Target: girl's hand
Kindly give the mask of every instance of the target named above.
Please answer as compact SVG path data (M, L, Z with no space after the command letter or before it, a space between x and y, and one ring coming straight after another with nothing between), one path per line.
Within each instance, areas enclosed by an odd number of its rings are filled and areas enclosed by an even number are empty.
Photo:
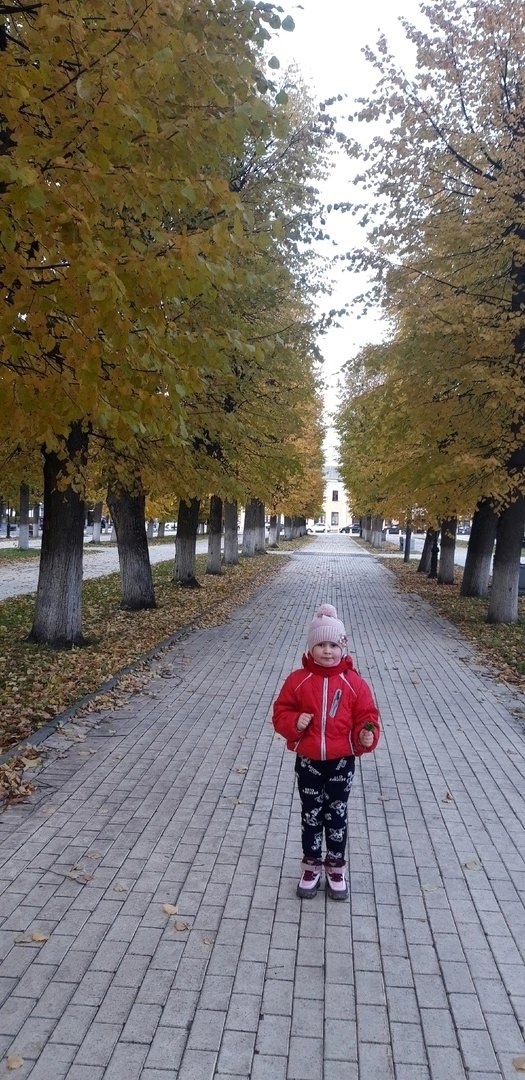
M302 732L306 730L313 718L313 714L301 713L299 716L296 724L297 730Z
M363 728L359 735L359 741L361 745L365 748L369 748L373 746L374 740L374 733L372 729Z

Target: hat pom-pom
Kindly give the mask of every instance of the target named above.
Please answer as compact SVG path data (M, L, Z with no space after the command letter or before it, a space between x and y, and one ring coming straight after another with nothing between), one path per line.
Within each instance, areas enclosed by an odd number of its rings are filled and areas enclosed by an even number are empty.
M329 604L323 604L316 613L316 616L319 617L324 616L329 618L336 619L337 617L337 612L334 606Z

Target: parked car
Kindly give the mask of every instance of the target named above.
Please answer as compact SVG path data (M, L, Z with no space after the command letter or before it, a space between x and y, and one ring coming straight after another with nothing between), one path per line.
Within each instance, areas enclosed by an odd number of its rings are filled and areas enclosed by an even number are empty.
M353 523L351 529L352 534L357 535L361 534L361 527L359 523Z
M339 532L348 534L352 531L352 527L351 525L347 525L340 528Z
M321 523L317 522L312 526L307 527L306 533L313 534L326 533L331 531L331 527L326 525L326 523Z

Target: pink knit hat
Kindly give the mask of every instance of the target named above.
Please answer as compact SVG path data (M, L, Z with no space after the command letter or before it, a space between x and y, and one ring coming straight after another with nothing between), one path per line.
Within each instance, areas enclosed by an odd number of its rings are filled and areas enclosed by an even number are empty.
M326 641L339 645L343 651L346 645L348 639L344 625L342 621L338 619L336 608L329 604L322 604L316 612L310 624L307 640L307 651L311 653L314 646Z

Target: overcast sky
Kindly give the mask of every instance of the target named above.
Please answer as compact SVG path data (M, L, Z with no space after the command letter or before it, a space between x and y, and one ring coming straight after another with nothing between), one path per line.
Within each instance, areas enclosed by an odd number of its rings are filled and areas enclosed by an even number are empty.
M341 106L343 116L351 112L355 99L368 94L375 82L375 72L362 54L363 46L375 44L380 33L384 32L394 52L404 64L410 66L410 54L399 19L404 16L410 21L421 22L418 0L362 0L361 4L353 0L302 0L301 4L283 2L283 9L295 20L295 32L282 33L274 40L273 47L283 67L294 60L311 86L314 95L320 100L339 94L347 95ZM382 330L380 321L371 315L358 319L356 315L346 318L343 328L328 333L320 343L325 358L326 402L328 410L336 408L338 374L343 364L367 342L381 340ZM354 164L340 158L328 183L327 200L351 198L351 177ZM340 308L345 301L362 290L363 283L347 272L341 274L328 307ZM360 242L350 214L338 217L337 234L344 250ZM331 461L334 457L334 440L332 434L327 441L327 453Z

